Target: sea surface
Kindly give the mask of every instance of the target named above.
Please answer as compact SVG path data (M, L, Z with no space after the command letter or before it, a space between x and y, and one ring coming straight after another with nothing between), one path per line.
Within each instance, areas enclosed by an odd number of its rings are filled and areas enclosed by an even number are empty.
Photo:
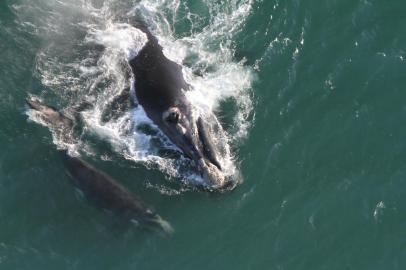
M406 269L406 2L402 0L308 0L152 0L148 1L96 0L0 0L0 270L203 269L344 270L377 270ZM161 138L141 109L137 108L116 116L108 103L133 83L127 62L142 48L146 37L133 26L136 19L145 21L164 48L165 55L183 66L184 77L194 87L188 97L197 104L215 113L222 124L229 151L223 160L228 173L241 181L234 190L222 193L204 191L195 187L196 175L172 156L163 153L173 151L170 143ZM112 176L135 193L171 224L175 231L170 237L137 227L123 229L113 216L92 205L72 186L59 154L60 149L66 149ZM85 102L94 105L82 113L83 124L67 142L48 131L27 109L24 100L32 96L67 112Z

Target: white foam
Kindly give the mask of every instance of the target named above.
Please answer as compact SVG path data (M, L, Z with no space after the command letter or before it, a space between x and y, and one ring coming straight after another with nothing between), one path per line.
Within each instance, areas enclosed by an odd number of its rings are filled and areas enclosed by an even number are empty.
M48 44L38 55L36 68L42 83L52 89L57 97L72 105L87 100L94 104L94 108L83 113L86 132L97 134L101 139L109 141L115 151L128 159L158 167L173 177L178 177L195 181L202 181L191 170L187 171L187 159L174 160L160 157L156 148L151 144L151 140L158 138L165 148L174 148L162 133L156 130L156 135L147 135L135 128L142 123L146 123L156 129L143 110L140 106L114 120L103 121L102 116L111 100L131 85L129 69L127 61L136 56L147 40L145 34L124 21L122 16L137 16L148 25L163 47L165 55L183 66L184 77L194 90L186 92L187 96L200 112L212 112L218 110L222 100L233 99L238 108L233 121L233 129L212 136L217 144L225 144L224 155L219 158L228 175L233 175L238 170L228 145L236 143L247 136L251 123L253 105L250 91L252 78L251 70L233 59L233 36L240 30L251 10L252 0L232 0L224 3L205 2L210 14L210 23L204 28L176 38L172 31L176 20L180 20L180 1L142 0L130 9L124 11L117 8L118 1L105 1L98 7L92 6L91 1L81 0L71 1L63 4L56 1L48 1L45 7L37 7L26 0L25 9L42 9L43 19L30 21L27 14L21 18L25 25L49 34L41 34ZM197 25L202 18L195 14L185 14L188 20ZM78 145L82 150L91 148L83 139ZM82 39L75 39L63 33L77 33ZM46 89L39 96L47 96ZM94 45L102 45L103 49L95 48ZM204 76L193 75L197 71ZM181 64L188 58L187 65ZM21 14L21 6L16 6ZM78 15L72 19L72 13ZM55 140L56 145L62 143ZM70 10L66 15L64 10ZM61 50L61 44L66 48Z
M114 23L109 21L102 30L96 28L90 29L89 34L85 41L88 42L94 42L103 45L108 49L112 50L116 50L124 53L127 59L131 59L137 55L140 49L144 46L147 41L147 37L144 33L128 24L124 23Z

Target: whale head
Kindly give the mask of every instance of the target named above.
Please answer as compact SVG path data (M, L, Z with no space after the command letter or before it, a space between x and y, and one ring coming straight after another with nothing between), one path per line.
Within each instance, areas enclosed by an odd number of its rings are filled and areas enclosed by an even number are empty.
M185 106L174 106L169 108L162 113L163 131L176 146L181 149L184 154L193 161L197 169L197 171L203 180L203 186L206 188L216 190L224 188L230 184L226 179L221 165L218 159L220 155L216 147L210 138L214 135L209 133L208 125L199 114L193 113L191 109Z

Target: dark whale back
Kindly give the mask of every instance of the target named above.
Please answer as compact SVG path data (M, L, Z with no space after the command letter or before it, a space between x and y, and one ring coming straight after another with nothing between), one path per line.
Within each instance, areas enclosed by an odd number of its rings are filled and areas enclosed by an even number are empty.
M114 212L118 214L125 215L131 214L129 212L133 212L132 214L148 212L148 208L132 193L128 189L121 185L111 177L103 172L95 168L86 162L78 158L70 156L65 152L62 154L65 166L72 177L71 179L74 185L84 192L87 198L94 202L97 206Z
M142 104L147 113L150 117L155 118L152 114L160 114L170 107L185 104L185 97L182 89L186 91L189 87L182 75L182 67L173 61L166 58L158 41L147 29L143 27L138 28L148 36L148 41L136 57L129 62L135 77L136 96L140 104Z
M65 165L71 177L73 184L79 188L86 196L92 202L99 207L110 211L127 221L134 221L146 227L162 229L165 233L170 234L173 232L171 225L145 205L136 195L120 184L110 176L103 172L95 168L86 162L79 158L73 157L67 154L66 151L61 151Z

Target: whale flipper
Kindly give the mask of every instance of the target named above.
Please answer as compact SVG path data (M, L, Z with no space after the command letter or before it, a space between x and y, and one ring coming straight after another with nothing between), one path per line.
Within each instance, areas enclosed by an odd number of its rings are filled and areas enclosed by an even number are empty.
M203 149L204 153L209 161L212 163L220 170L222 169L220 164L216 156L216 152L213 145L214 145L211 140L207 130L204 122L201 117L199 117L197 123L197 127L199 136L203 145Z

